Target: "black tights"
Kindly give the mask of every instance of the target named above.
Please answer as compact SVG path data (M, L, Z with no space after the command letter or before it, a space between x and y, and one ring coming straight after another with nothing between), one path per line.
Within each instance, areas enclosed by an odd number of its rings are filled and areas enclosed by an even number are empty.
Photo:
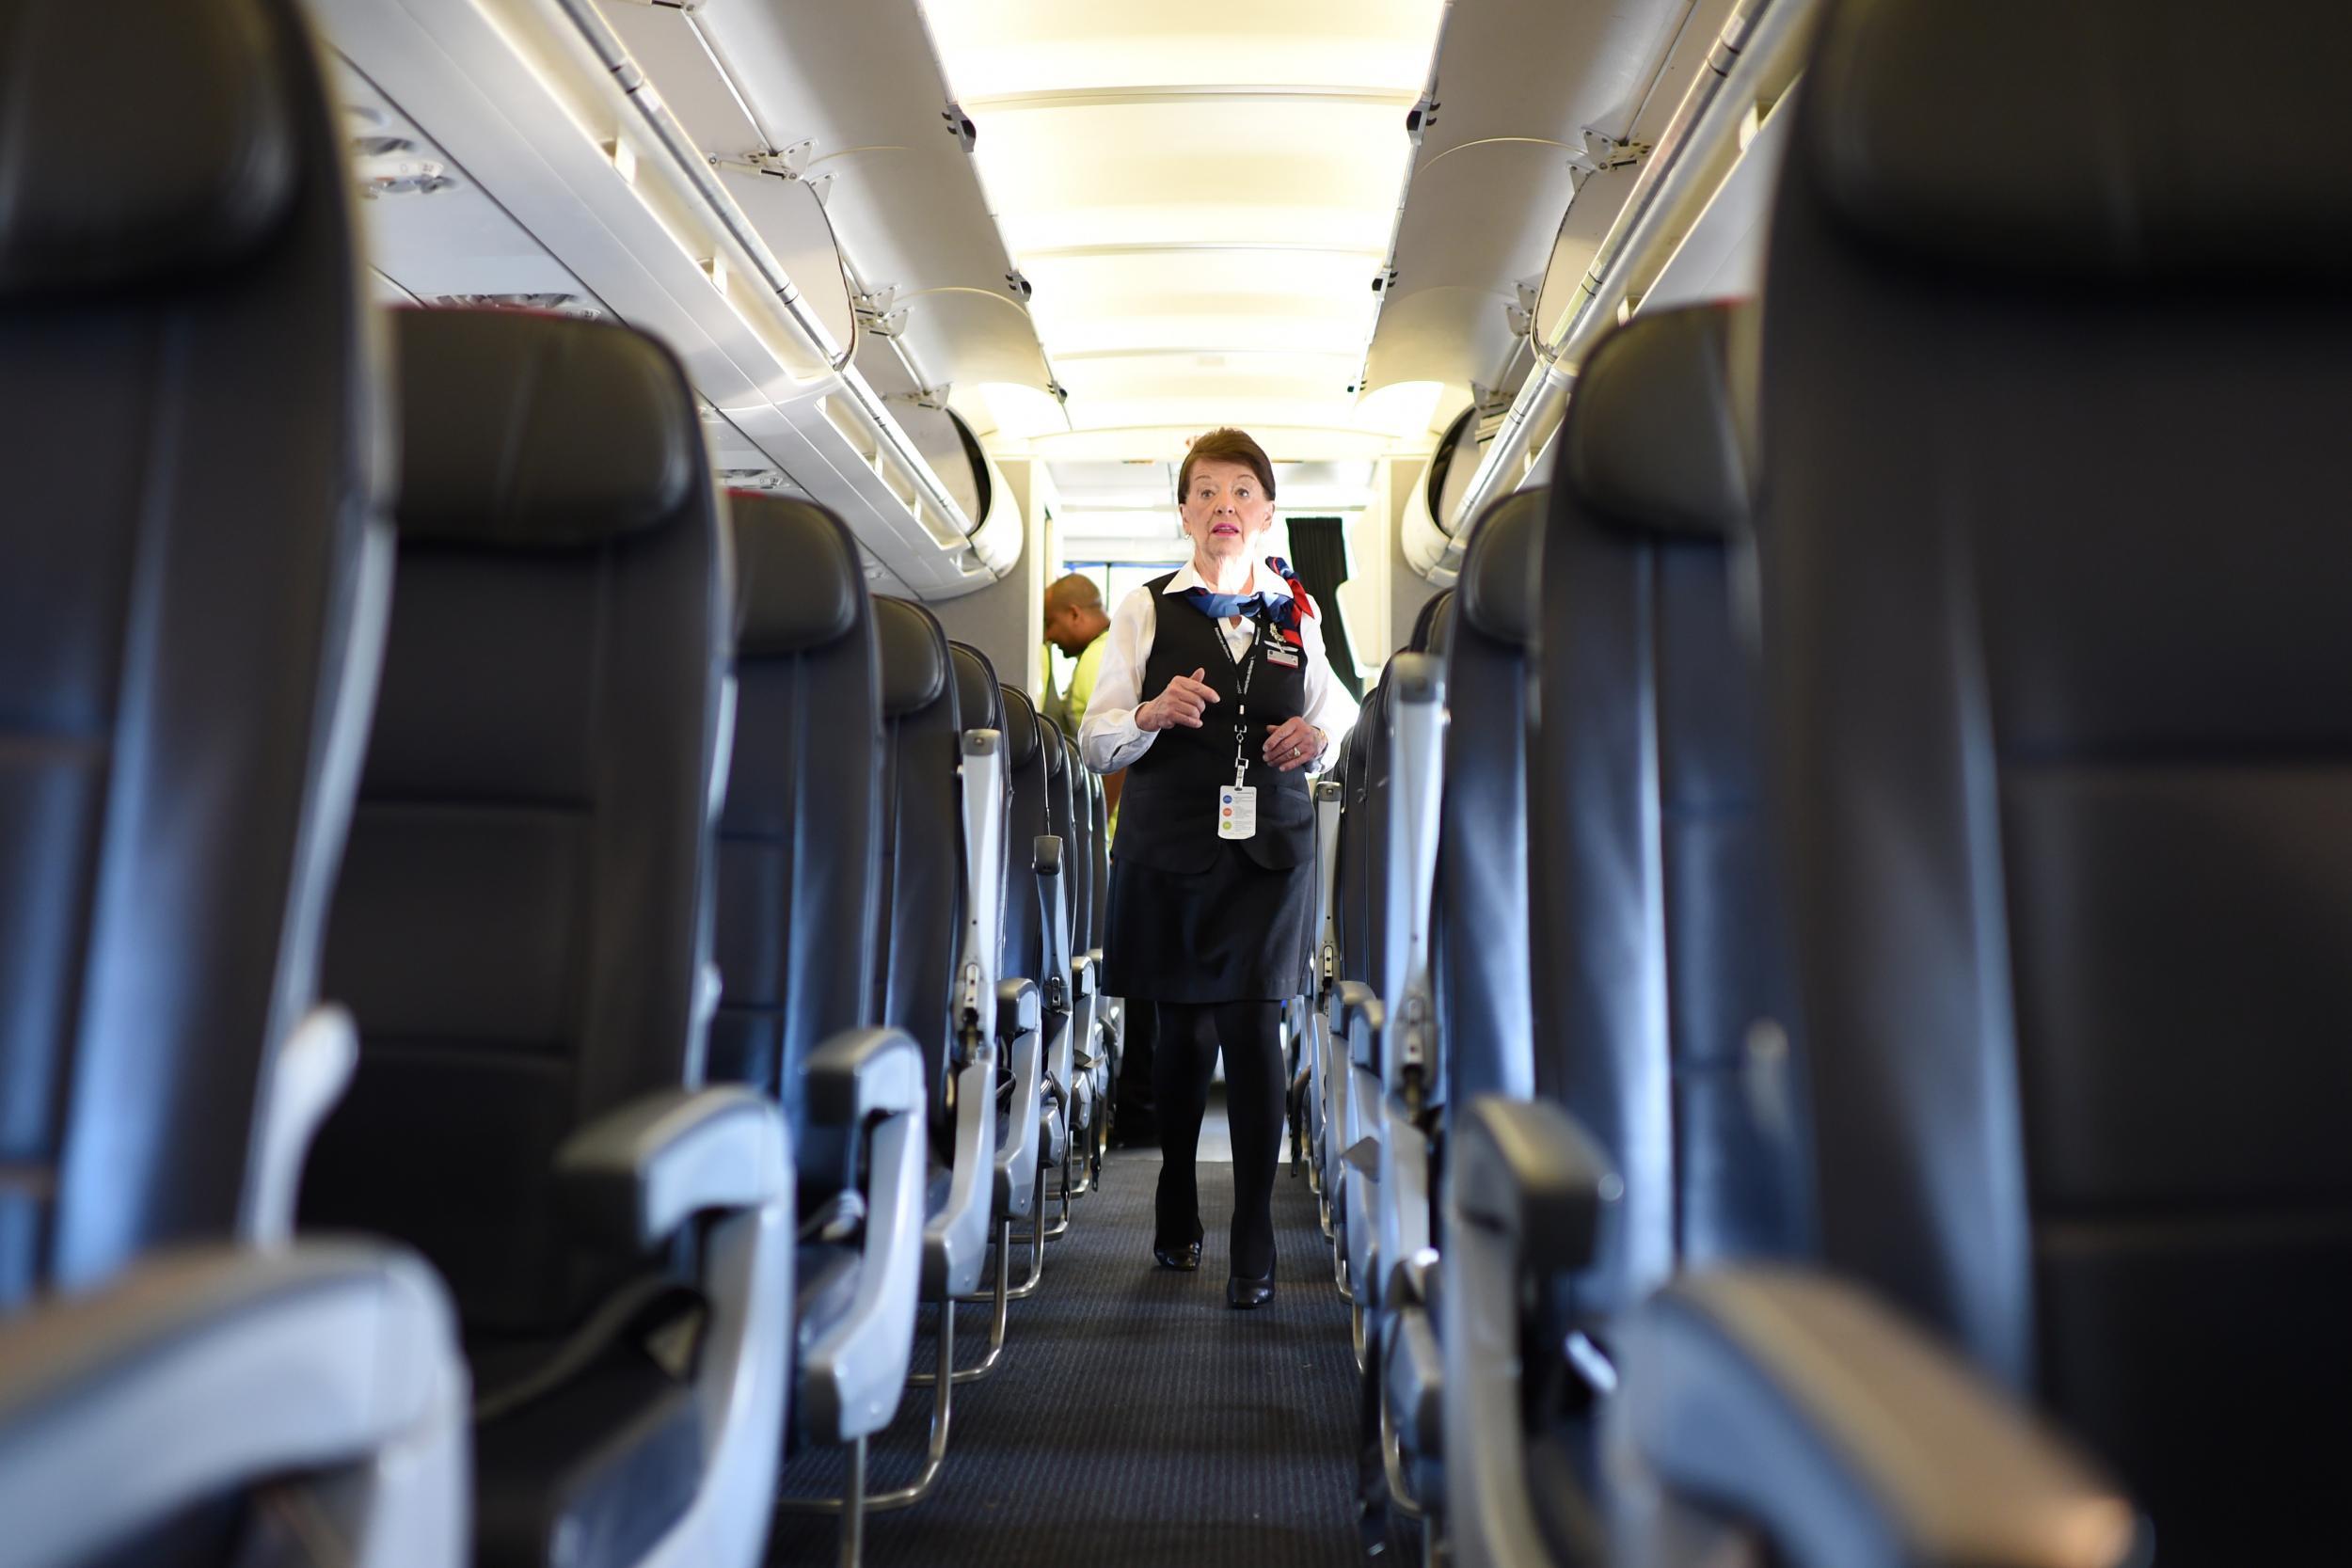
M1220 1044L1226 1066L1235 1196L1230 1234L1230 1269L1233 1275L1255 1278L1270 1275L1274 1262L1271 1198L1285 1116L1285 1069L1279 1031L1279 1004L1270 1000L1209 1004L1158 1004L1158 1033L1152 1075L1164 1162L1156 1200L1157 1241L1164 1245L1182 1245L1201 1234L1196 1169L1199 1136Z

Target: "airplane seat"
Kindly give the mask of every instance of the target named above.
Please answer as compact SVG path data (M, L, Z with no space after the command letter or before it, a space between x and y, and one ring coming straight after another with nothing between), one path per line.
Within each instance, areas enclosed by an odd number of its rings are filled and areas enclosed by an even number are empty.
M436 1263L453 1287L475 1374L476 1559L485 1564L752 1563L765 1542L787 1382L791 1289L790 1160L784 1120L763 1095L700 1085L709 1009L710 829L717 803L728 631L726 548L692 395L676 359L646 337L616 326L517 312L396 311L403 371L399 570L379 700L326 949L326 974L356 1013L362 1046L352 1091L322 1132L303 1194L303 1222L403 1237Z
M884 821L881 907L874 947L874 989L877 1016L913 1035L924 1051L935 1143L944 1150L952 1126L948 1090L957 1034L952 994L957 940L962 922L964 866L957 784L961 727L952 659L945 633L928 610L912 601L885 597L875 599L884 730L882 796Z
M750 1085L781 1101L793 1143L801 1225L797 1259L795 1434L829 1447L855 1443L889 1422L910 1367L918 1307L929 1116L919 1047L904 1031L877 1031L872 985L882 833L882 683L874 611L853 536L828 510L767 493L729 498L736 588L731 745L718 833L715 943L723 989L711 1030L711 1078ZM837 1094L837 1072L852 1060L871 1086L853 1097Z
M1445 742L1435 920L1439 1022L1447 1105L1487 1092L1525 1099L1534 1093L1528 899L1527 690L1549 490L1539 487L1515 493L1491 507L1470 535L1457 588L1433 621L1431 643L1445 650L1450 715Z
M1042 1071L1057 1086L1067 1030L1067 980L1057 973L1046 897L1058 884L1049 881L1036 857L1037 840L1052 833L1055 820L1048 731L1053 728L1021 689L1006 686L1003 692L1008 770L1011 798L1008 840L1008 874L999 974L1033 978L1040 990L1044 1046ZM1039 1150L1040 1168L1058 1162L1057 1134L1047 1134ZM1040 1111L1040 1128L1058 1119L1047 1107Z
M1070 1190L1074 1196L1092 1190L1090 1180L1083 1180L1091 1158L1103 1064L1097 1051L1097 973L1091 950L1093 825L1090 798L1093 775L1086 769L1075 744L1054 725L1049 738L1060 755L1060 778L1056 793L1058 830L1064 841L1061 879L1065 927L1064 958L1071 995L1067 1135L1072 1151L1082 1166Z
M1761 371L1761 575L1773 808L1788 854L1821 1260L1947 1336L2002 1388L2041 1401L2113 1465L2150 1515L2165 1565L2341 1556L2347 1532L2321 1504L2352 1452L2342 1426L2298 1418L2352 1400L2352 1362L2332 1351L2352 1289L2352 1063L2338 1040L2352 1006L2352 673L2340 591L2352 563L2341 513L2349 222L2341 191L2352 124L2327 62L2352 40L2352 14L2215 33L2203 8L2160 0L2102 24L2051 31L2037 7L1884 1L1838 8L1817 43L1772 221ZM2257 166L2174 139L2167 108L2187 91L2263 103L2275 152ZM1996 174L1951 142L1947 115L1989 94L2049 135L2057 155Z
M373 694L389 582L390 424L378 391L387 362L364 289L342 125L301 10L282 0L137 0L121 8L17 8L0 36L0 1557L38 1568L96 1560L225 1562L271 1534L264 1488L338 1534L355 1563L453 1557L465 1535L465 1375L446 1293L407 1249L359 1241L289 1245L294 1191L315 1126L349 1072L349 1020L324 1001L316 956ZM219 1441L158 1448L157 1433L219 1433Z
M1023 700L1024 722L1014 722L1013 693L997 680L993 663L977 648L953 641L960 712L967 736L983 727L995 735L1003 797L997 811L996 949L985 956L997 978L997 1012L993 1025L999 1044L999 1093L1004 1096L997 1135L993 1209L999 1219L1030 1217L1038 1190L1044 1067L1041 974L1014 962L1015 956L1028 952L1039 926L1033 879L1015 880L1016 847L1034 844L1028 813L1041 812L1034 778L1026 786L1029 803L1023 804L1021 736L1025 730L1028 739L1027 767L1036 768L1034 710ZM1041 1256L1041 1241L1032 1241L1032 1260ZM1016 863L1027 867L1029 852L1021 851Z
M1565 428L1540 575L1539 720L1530 741L1529 901L1537 1092L1564 1105L1608 1151L1626 1188L1598 1259L1577 1277L1578 1310L1602 1322L1639 1299L1683 1261L1786 1254L1795 1243L1789 1127L1759 1118L1786 1105L1778 1045L1790 1010L1760 788L1754 652L1740 631L1731 546L1749 525L1749 470L1733 388L1733 358L1755 322L1747 308L1708 306L1649 312L1597 344L1581 375L1574 421Z
M1577 1539L1587 1497L1544 1478L1588 1471L1622 1317L1682 1266L1729 1257L1784 1257L1798 1244L1783 1065L1788 990L1760 795L1753 658L1736 613L1732 545L1749 520L1748 467L1734 393L1734 357L1754 322L1747 307L1711 305L1645 312L1598 341L1585 360L1561 436L1553 486L1515 570L1534 593L1480 599L1459 620L1456 658L1473 652L1493 610L1532 615L1524 860L1528 1053L1512 1082L1457 1090L1452 1112L1482 1138L1506 1124L1590 1140L1611 1189L1588 1247L1510 1254L1488 1227L1464 1225L1481 1198L1455 1191L1446 1224L1443 1423L1456 1544L1468 1561L1507 1560L1515 1528L1534 1528L1552 1544ZM1526 1342L1518 1378L1497 1374L1491 1346ZM1486 1019L1463 1037L1493 1037L1502 1021ZM1467 1157L1472 1172L1492 1166L1483 1149ZM1456 985L1449 1005L1474 1000Z
M1383 1250L1396 1253L1379 1291L1379 1377L1364 1392L1378 1407L1391 1499L1415 1513L1441 1514L1444 1507L1438 1336L1443 1319L1438 1274L1424 1249L1446 1245L1435 1200L1441 1180L1447 1130L1456 1105L1478 1094L1533 1095L1527 902L1526 670L1548 495L1540 486L1509 494L1486 511L1472 529L1456 588L1433 602L1423 641L1444 663L1449 710L1438 767L1441 776L1429 913L1428 993L1435 1014L1430 1060L1413 1102L1393 1104L1381 1197L1384 1206L1403 1208L1387 1225Z
M1080 1110L1075 1067L1077 1029L1083 1014L1077 991L1074 878L1085 846L1074 815L1069 743L1057 722L1040 713L1035 729L1045 782L1042 833L1058 840L1057 856L1049 868L1041 858L1036 863L1041 916L1041 961L1046 979L1046 1007L1055 1020L1047 1062L1052 1089L1061 1102L1048 1114L1052 1128L1045 1158L1062 1169L1065 1195L1070 1178L1067 1164Z

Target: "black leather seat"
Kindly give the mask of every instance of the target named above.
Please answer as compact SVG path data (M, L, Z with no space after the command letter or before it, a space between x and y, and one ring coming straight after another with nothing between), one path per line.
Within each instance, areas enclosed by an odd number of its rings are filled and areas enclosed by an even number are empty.
M986 956L997 977L996 1029L1002 1112L997 1132L993 1211L1002 1220L1033 1216L1040 1181L1041 1125L1044 1071L1041 975L1009 963L1010 957L1023 951L1039 924L1031 881L1016 882L1013 873L1017 842L1022 877L1028 879L1030 838L1016 832L1017 735L1011 726L1009 696L985 655L968 644L951 641L960 715L967 741L967 799L971 791L971 749L976 730L995 735L993 756L1003 793L996 823L995 950ZM1033 1229L1030 1246L1033 1269L1023 1290L1035 1288L1034 1264L1041 1260L1042 1239ZM1028 728L1034 745L1034 714Z
M1073 762L1060 726L1040 713L1036 720L1037 741L1045 777L1043 833L1057 841L1053 860L1036 859L1041 924L1041 961L1045 983L1044 1005L1050 1026L1047 1047L1049 1139L1043 1157L1058 1168L1058 1191L1066 1205L1073 1178L1070 1166L1079 1101L1075 1065L1080 1017L1074 930L1079 896L1075 883L1085 845L1074 816Z
M1047 731L1055 730L1021 689L1003 687L1004 732L1010 799L999 974L1031 980L1040 990L1043 1084L1034 1119L1037 1130L1036 1197L1042 1201L1044 1169L1057 1161L1061 1150L1053 1097L1060 1085L1054 1073L1068 1035L1067 980L1056 974L1051 959L1046 900L1050 888L1035 859L1037 841L1052 832L1052 779Z
M873 975L877 1016L913 1035L925 1053L934 1145L944 1155L951 1131L948 1082L959 1033L952 994L958 939L963 917L964 855L958 791L961 725L952 658L946 635L929 610L911 601L878 597L874 608L882 683L882 859Z
M448 1558L462 1549L464 1378L446 1297L405 1250L354 1242L287 1247L295 1187L312 1132L349 1070L349 1020L320 1003L316 953L368 721L389 568L381 367L355 244L342 127L298 8L280 0L137 0L116 8L15 8L0 29L0 1514L12 1564L229 1561L261 1489L336 1535L358 1563Z
M1444 658L1449 717L1443 746L1441 802L1430 918L1434 1049L1409 1110L1426 1147L1400 1149L1422 1163L1391 1180L1383 1201L1409 1206L1393 1226L1402 1274L1384 1282L1378 1338L1382 1379L1367 1393L1384 1403L1391 1486L1410 1508L1443 1512L1439 1275L1424 1247L1446 1245L1435 1206L1444 1139L1455 1107L1483 1093L1527 1099L1534 1087L1527 895L1527 735L1529 669L1548 491L1539 487L1512 493L1491 506L1471 530L1456 588L1432 600L1423 636L1430 652Z
M1448 1483L1465 1489L1459 1528L1477 1555L1510 1538L1509 1514L1532 1507L1558 1541L1576 1533L1569 1494L1539 1478L1577 1470L1591 1441L1592 1368L1568 1365L1560 1343L1573 1330L1604 1357L1615 1342L1615 1321L1685 1263L1740 1256L1784 1256L1795 1246L1790 1131L1785 1119L1786 979L1758 783L1752 653L1738 635L1730 545L1747 526L1747 466L1733 404L1732 351L1750 320L1739 307L1712 306L1645 312L1596 345L1579 374L1542 533L1537 599L1481 595L1456 621L1457 657L1475 656L1493 610L1535 615L1537 713L1528 746L1527 923L1532 990L1533 1087L1588 1132L1612 1163L1616 1197L1592 1257L1560 1256L1531 1283L1564 1316L1532 1336L1520 1384L1566 1390L1534 1403L1525 1438L1511 1431L1518 1412L1454 1399L1452 1375L1509 1327L1484 1254L1470 1269L1447 1271L1486 1321L1448 1339ZM1492 1106L1472 1121L1481 1136L1506 1119L1545 1126L1523 1106ZM1488 1087L1524 1100L1526 1078ZM1450 986L1449 1006L1476 999Z
M2352 40L2352 17L2331 8L2216 40L2202 8L2170 0L2053 34L2035 7L1842 5L1817 46L1773 219L1762 357L1762 582L1775 809L1788 849L1822 1261L1937 1328L2004 1387L2042 1402L2112 1463L2153 1519L2163 1565L2340 1558L2348 1533L2325 1503L2352 1452L2342 1423L2306 1418L2352 1400L2352 1362L2337 1351L2352 1283L2352 1060L2341 1041L2352 1006L2352 674L2343 602L2352 540L2341 527L2348 221L2339 171L2352 150L2352 117L2328 61ZM2260 170L2169 136L2168 108L2188 91L2263 102L2274 119ZM1952 144L1948 115L1988 94L2052 136L2053 156L1998 174Z
M882 872L872 981L877 1016L913 1035L923 1053L929 1135L924 1184L925 1234L920 1292L939 1307L935 1370L910 1380L934 1386L933 1420L924 1466L912 1482L869 1499L868 1507L896 1508L920 1500L937 1481L951 1427L954 1356L954 1301L977 1290L991 1238L994 1170L996 1049L992 1036L964 1029L955 1000L956 970L965 930L968 867L961 799L961 734L951 655L945 633L929 611L910 601L880 597L873 602L882 682Z
M1733 404L1729 355L1752 322L1740 308L1713 306L1645 313L1595 348L1581 375L1574 421L1565 432L1541 568L1541 719L1531 746L1530 903L1537 1085L1600 1140L1626 1186L1608 1244L1576 1288L1582 1310L1605 1319L1656 1288L1680 1260L1788 1253L1793 1244L1789 1127L1759 1125L1756 1112L1783 1106L1787 971L1759 785L1753 648L1737 628L1730 546L1748 524L1747 467Z
M303 1198L306 1223L382 1230L419 1245L454 1286L476 1373L476 1559L485 1564L755 1561L765 1539L785 1396L791 1277L784 1123L766 1098L739 1088L699 1089L708 1013L709 840L729 627L725 555L692 395L675 358L649 340L617 327L512 312L397 312L404 372L399 574L379 703L326 950L326 974L358 1015L363 1044L354 1090L322 1134Z
M883 692L875 616L854 540L835 516L808 502L755 493L729 499L737 580L731 764L719 827L716 938L723 990L711 1038L712 1077L747 1082L781 1099L793 1139L802 1220L797 1263L795 1434L821 1445L857 1445L890 1422L910 1370L920 1287L928 1094L915 1041L902 1033L878 1031L873 981L883 830ZM876 1088L847 1100L832 1093L835 1075L851 1066Z

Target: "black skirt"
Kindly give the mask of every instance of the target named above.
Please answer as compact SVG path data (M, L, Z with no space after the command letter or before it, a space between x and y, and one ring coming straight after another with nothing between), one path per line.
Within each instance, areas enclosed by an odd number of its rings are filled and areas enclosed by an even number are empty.
M1302 993L1311 949L1315 872L1311 860L1287 871L1262 867L1234 842L1219 840L1217 860L1204 872L1174 872L1113 857L1102 988L1105 994L1134 1000L1189 1003L1286 999Z

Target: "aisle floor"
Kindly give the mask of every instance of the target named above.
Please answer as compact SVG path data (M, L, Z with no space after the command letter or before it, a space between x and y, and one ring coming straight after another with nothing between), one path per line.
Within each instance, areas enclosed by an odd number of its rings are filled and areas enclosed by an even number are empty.
M997 1374L956 1389L953 1445L935 1494L913 1510L869 1517L865 1561L873 1568L1346 1568L1361 1562L1354 1504L1357 1386L1345 1304L1335 1290L1311 1190L1285 1166L1276 1184L1279 1296L1263 1309L1235 1313L1223 1304L1232 1167L1204 1159L1198 1167L1207 1237L1200 1273L1157 1270L1150 1256L1152 1205L1160 1162L1155 1152L1119 1151L1108 1159L1100 1190L1076 1201L1071 1231L1048 1244L1044 1280L1035 1297L1012 1304L1007 1358ZM909 1390L895 1426L874 1443L869 1482L882 1491L907 1478L922 1449L930 1404L928 1390ZM781 1568L832 1563L837 1544L831 1519L784 1516L770 1561ZM813 1492L840 1477L832 1456L810 1452L790 1466L787 1489ZM970 1365L984 1349L989 1309L967 1305L957 1322L959 1362ZM932 1364L928 1308L916 1366Z

